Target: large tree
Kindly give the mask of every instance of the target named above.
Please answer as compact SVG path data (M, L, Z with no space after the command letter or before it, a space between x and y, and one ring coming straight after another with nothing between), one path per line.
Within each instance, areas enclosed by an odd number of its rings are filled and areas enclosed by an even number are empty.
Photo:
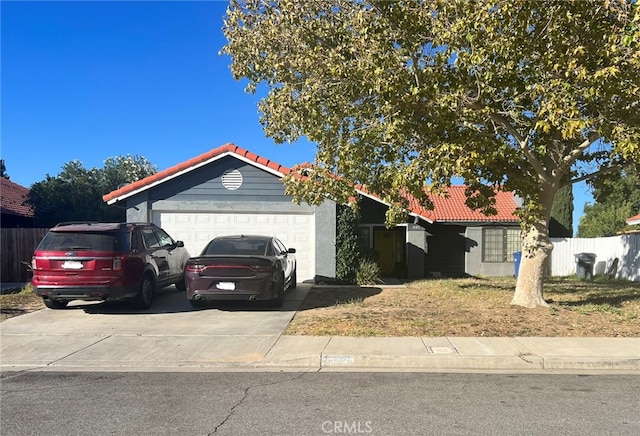
M37 226L50 227L60 222L67 221L93 221L118 222L126 220L126 213L124 209L106 205L102 199L103 195L117 188L124 183L130 183L157 172L156 167L147 161L144 157L128 155L108 158L104 163L104 168L86 169L81 162L76 160L66 163L59 174L54 177L47 174L43 181L37 182L31 185L27 201L34 207L34 220Z
M620 176L615 178L607 177L595 178L592 183L595 203L584 206L584 214L580 219L577 237L603 237L615 235L627 229L626 219L640 213L640 164L626 166Z
M222 51L232 57L231 70L235 79L247 79L249 93L264 89L268 92L259 105L266 134L278 141L294 141L301 135L318 144L316 161L303 173L314 177L288 177L289 190L297 200L318 203L328 196L340 201L352 197L354 184L360 184L392 205L386 217L389 225L402 219L409 193L430 207L427 195L449 185L454 176L462 177L468 186L468 205L491 213L495 188L511 191L526 200L520 212L524 251L512 304L530 307L546 305L542 290L544 261L553 249L547 232L554 197L563 184L583 180L603 171L614 171L620 162L640 158L640 21L638 3L625 1L439 0L407 1L368 0L348 1L247 0L230 2L224 27L228 43Z

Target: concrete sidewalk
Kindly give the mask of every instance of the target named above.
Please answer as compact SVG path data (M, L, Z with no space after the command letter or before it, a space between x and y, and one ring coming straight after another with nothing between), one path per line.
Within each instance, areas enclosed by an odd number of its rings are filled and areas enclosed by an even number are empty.
M257 365L283 367L293 366L317 369L377 369L459 371L505 371L528 372L553 371L605 371L640 372L640 338L547 338L525 337L510 338L486 337L394 337L372 338L334 337L281 336L275 345Z
M169 290L161 295L153 310L136 312L79 307L61 311L47 309L13 318L0 323L0 370L73 371L354 371L510 372L640 373L640 338L436 337L400 337L364 338L329 336L285 336L281 333L294 315L310 286L302 285L288 296L284 308L278 311L237 309L192 311L182 294Z

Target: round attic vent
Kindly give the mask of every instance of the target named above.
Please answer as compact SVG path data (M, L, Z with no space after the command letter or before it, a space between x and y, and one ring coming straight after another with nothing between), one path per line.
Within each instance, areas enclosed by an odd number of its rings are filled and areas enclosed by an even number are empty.
M227 170L222 176L222 183L225 188L229 190L236 190L242 185L243 179L242 175L236 168L231 170Z

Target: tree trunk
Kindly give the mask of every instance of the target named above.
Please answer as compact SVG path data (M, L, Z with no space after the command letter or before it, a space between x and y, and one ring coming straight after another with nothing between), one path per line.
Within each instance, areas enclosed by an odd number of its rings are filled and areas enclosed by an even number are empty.
M546 223L540 222L529 228L523 239L523 251L514 295L511 304L522 306L528 308L534 308L540 306L549 306L543 297L543 279L545 262L552 250L553 246L548 236L547 227Z

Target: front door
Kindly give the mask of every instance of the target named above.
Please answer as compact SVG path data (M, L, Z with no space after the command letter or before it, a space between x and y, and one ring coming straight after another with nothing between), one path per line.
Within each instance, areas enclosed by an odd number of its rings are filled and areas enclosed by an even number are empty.
M382 273L386 275L393 274L395 269L396 258L395 251L395 232L392 230L376 230L374 233L374 246L378 259L378 264Z

